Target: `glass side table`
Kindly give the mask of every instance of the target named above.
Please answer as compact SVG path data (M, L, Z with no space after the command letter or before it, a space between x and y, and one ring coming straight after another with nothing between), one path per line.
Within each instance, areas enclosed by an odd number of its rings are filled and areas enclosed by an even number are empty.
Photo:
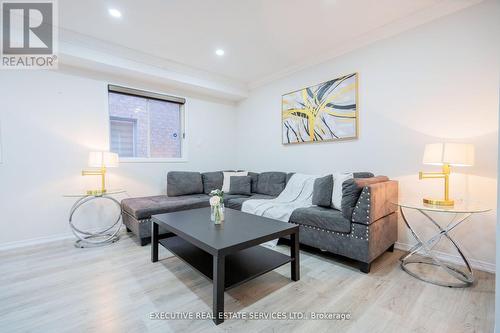
M458 202L452 207L445 207L430 205L417 201L407 201L403 200L396 203L399 206L401 215L406 225L417 242L409 251L400 258L401 266L403 270L412 276L426 282L441 286L444 286L453 288L468 287L472 285L474 281L473 273L469 262L456 240L451 237L449 233L459 225L470 218L472 215L489 211L490 209L477 204ZM465 266L465 270L453 266L441 260L432 252L432 248L441 241L443 237L449 240L457 251ZM437 233L425 241L422 235L418 234L415 229L409 221L405 213L406 209L415 210L422 214L429 222L437 228ZM425 276L421 273L417 273L409 268L413 264L421 264L439 266L449 275L457 282L449 282ZM454 215L451 221L444 228L433 218L428 213L435 212Z
M71 208L69 215L69 224L71 229L77 240L75 243L75 247L81 248L102 246L113 243L119 240L119 232L122 226L121 209L121 205L119 201L113 197L113 195L125 193L127 191L120 189L113 190L109 190L105 193L84 193L66 194L62 197L78 198ZM106 200L110 201L119 208L118 216L112 220L113 222L102 230L90 231L83 230L77 227L73 222L73 217L78 208L89 202L96 200Z

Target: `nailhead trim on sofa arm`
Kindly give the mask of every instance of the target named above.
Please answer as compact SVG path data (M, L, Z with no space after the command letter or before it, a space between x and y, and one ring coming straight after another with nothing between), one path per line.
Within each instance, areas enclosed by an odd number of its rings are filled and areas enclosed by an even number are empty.
M368 241L369 239L369 229L366 227L365 237L358 236L354 235L355 233L355 223L351 223L351 231L350 233L346 233L336 232L329 230L316 227L307 225L290 222L289 223L301 226L302 227L311 229L323 232L330 234L334 234L339 236L358 239Z
M389 180L384 182L375 183L364 187L352 214L352 222L363 224L370 224L396 211L398 206L394 203L398 200L398 181Z

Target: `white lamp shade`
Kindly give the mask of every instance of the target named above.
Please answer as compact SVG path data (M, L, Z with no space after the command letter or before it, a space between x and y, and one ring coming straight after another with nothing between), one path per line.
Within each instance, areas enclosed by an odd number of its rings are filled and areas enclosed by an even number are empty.
M119 159L118 154L110 152L106 152L100 151L102 152L90 152L89 154L89 158L88 165L91 167L118 167L119 163Z
M423 164L439 165L448 164L454 166L472 166L474 163L474 147L472 144L454 143L436 143L432 144L426 144L423 159Z

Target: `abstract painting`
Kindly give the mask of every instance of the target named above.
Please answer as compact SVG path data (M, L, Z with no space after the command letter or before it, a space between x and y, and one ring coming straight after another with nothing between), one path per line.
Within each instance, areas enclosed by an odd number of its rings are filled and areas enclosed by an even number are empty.
M358 134L358 76L356 72L317 85L292 92L282 96L282 143L287 144L309 142L333 141L357 138Z

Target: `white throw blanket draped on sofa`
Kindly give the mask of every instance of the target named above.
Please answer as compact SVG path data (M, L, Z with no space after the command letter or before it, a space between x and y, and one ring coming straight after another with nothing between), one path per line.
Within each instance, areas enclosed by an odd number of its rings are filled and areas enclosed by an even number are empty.
M242 211L248 213L288 222L289 219L293 211L298 208L308 207L312 206L312 199L314 183L315 179L319 177L314 175L294 174L288 182L285 188L277 198L269 200L262 200L258 199L245 201L242 206ZM272 245L277 245L275 241Z

